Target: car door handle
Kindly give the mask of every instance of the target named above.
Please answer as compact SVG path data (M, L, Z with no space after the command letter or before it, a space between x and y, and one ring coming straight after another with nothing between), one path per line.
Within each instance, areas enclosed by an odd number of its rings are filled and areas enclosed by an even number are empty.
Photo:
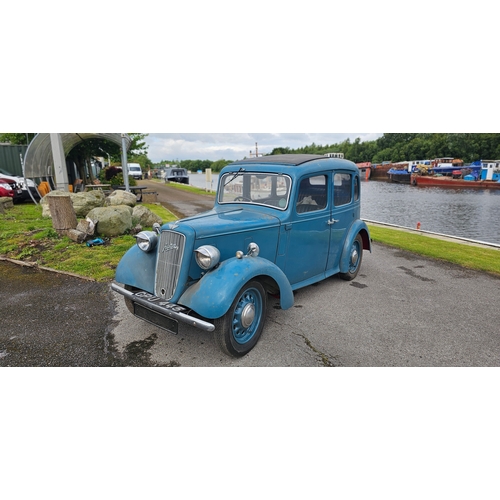
M332 225L338 222L339 222L339 220L333 219L328 221L327 222L328 225Z

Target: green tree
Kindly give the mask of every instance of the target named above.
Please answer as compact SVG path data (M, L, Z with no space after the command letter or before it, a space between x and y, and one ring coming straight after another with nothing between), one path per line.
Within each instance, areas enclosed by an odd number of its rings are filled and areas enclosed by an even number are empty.
M130 155L147 155L147 151L149 147L144 140L149 134L132 133L128 133L128 135L132 141L128 153Z
M34 133L0 133L0 143L9 143L15 145L28 145L36 134Z

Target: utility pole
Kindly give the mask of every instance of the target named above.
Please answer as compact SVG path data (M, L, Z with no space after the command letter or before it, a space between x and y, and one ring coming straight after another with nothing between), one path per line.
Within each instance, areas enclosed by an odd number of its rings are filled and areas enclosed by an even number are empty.
M125 190L129 192L130 192L128 174L127 154L126 143L126 137L125 139L126 134L121 133L122 143L122 171L124 179Z
M259 156L258 151L258 145L256 141L255 146L255 153L252 153L252 151L250 151L250 157L254 157L253 156L257 157Z

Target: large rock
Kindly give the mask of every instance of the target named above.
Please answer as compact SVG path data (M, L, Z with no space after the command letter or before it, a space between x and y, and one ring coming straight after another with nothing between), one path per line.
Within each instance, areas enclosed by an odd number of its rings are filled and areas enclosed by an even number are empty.
M13 199L10 197L0 197L0 204L2 207L2 209L8 209L13 207Z
M53 190L41 199L42 213L42 217L51 217L50 210L48 204L48 197L61 196L66 196L69 194L77 217L85 217L89 211L90 211L94 208L104 206L105 199L105 195L100 191L74 193L70 193L59 190Z
M89 212L87 216L93 221L97 221L96 226L96 231L99 235L106 236L118 236L127 233L132 227L132 208L124 205L116 205L118 206L101 207L95 208Z
M137 198L135 194L122 190L114 190L106 199L105 204L109 206L123 205L127 205L131 207L135 206L137 202Z
M105 203L105 196L103 192L98 190L93 191L76 193L71 193L71 200L77 217L84 217L93 209L99 207L103 207Z
M152 227L155 222L162 224L162 219L158 215L154 214L151 210L146 207L142 205L136 205L133 209L132 217L134 224L138 223L142 226Z

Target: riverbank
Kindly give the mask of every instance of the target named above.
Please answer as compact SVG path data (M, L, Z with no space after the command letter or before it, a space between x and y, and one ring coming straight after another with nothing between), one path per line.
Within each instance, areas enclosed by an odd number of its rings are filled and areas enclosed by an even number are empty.
M380 223L367 222L369 227L372 240L385 245L403 250L422 256L445 262L453 263L465 268L481 271L500 277L500 247L464 239L459 239L444 235L429 233L402 227L397 227Z

